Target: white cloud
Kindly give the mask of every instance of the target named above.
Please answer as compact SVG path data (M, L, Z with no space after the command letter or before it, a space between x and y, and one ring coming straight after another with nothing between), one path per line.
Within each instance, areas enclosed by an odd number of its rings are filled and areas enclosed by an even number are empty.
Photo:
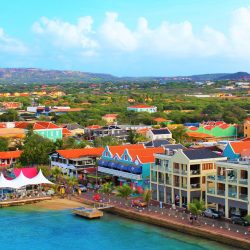
M105 54L109 53L128 54L136 53L140 56L148 55L152 56L177 58L186 57L213 57L218 56L226 58L249 58L250 54L250 7L244 7L234 11L231 22L228 28L228 32L222 32L214 28L207 26L200 30L195 32L192 23L185 21L177 23L172 23L164 21L157 26L152 28L149 21L144 17L139 18L133 29L129 28L123 21L119 20L118 14L114 12L107 12L104 20L97 29L93 30L93 20L91 16L80 17L75 24L56 19L50 19L46 17L42 17L39 21L33 24L33 31L39 35L44 37L53 43L58 49L77 49L80 56L89 56Z
M18 40L8 36L1 27L0 30L0 51L2 52L18 54L24 54L27 52L27 48L26 47L22 42Z
M76 24L73 24L56 19L50 19L46 17L42 17L39 21L34 23L32 28L35 33L45 36L48 39L52 39L53 44L58 47L62 49L73 48L78 48L86 50L91 51L99 47L97 41L91 38L93 34L92 25L93 19L89 16L79 18Z

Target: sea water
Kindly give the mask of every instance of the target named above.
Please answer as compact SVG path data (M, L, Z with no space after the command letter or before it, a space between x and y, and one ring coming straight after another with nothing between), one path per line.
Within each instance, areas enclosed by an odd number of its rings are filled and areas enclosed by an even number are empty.
M114 215L106 214L100 219L93 220L89 220L73 215L70 210L64 211L38 211L21 207L8 208L0 209L0 248L5 250L10 249L42 249L47 250L52 249L61 250L59 249L108 250L155 250L170 249L176 250L180 249L184 250L217 249L230 249L229 247L214 242L164 229L138 222L122 218Z

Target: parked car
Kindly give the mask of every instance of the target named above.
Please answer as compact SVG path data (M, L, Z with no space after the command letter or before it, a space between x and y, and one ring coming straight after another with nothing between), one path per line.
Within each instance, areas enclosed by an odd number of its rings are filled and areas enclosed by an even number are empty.
M220 212L219 212L212 208L208 208L203 212L203 216L211 218L216 219L220 218L221 216Z
M248 226L249 225L248 221L241 217L237 216L233 216L232 215L231 220L233 224L238 224L244 226Z
M140 199L136 199L132 200L132 206L146 207L147 205L148 204L144 201Z
M87 187L81 184L79 184L78 187L78 189L82 190L80 191L83 192L87 192Z

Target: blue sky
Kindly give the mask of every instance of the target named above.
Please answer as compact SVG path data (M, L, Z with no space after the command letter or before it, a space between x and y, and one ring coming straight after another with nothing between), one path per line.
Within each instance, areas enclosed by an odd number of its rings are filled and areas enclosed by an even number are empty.
M250 72L250 0L150 0L64 0L0 0L1 7L0 22L0 67L37 67L47 69L61 69L108 73L120 76L156 76L185 75L205 73L246 71Z

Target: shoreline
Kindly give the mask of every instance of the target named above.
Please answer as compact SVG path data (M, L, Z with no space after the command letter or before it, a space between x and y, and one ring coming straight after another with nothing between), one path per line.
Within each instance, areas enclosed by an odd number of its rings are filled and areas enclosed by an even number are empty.
M133 211L119 207L114 206L105 210L106 212L123 217L125 218L142 222L156 226L172 230L194 236L214 241L233 247L244 249L250 249L250 243L249 238L244 239L242 238L224 234L224 233L219 230L213 229L213 231L205 228L201 228L197 226L193 226L179 222L175 221L168 220L165 218L157 217L153 215L146 214L146 215L139 212ZM87 199L83 198L77 198L72 198L84 203L82 204L93 205L97 203Z

